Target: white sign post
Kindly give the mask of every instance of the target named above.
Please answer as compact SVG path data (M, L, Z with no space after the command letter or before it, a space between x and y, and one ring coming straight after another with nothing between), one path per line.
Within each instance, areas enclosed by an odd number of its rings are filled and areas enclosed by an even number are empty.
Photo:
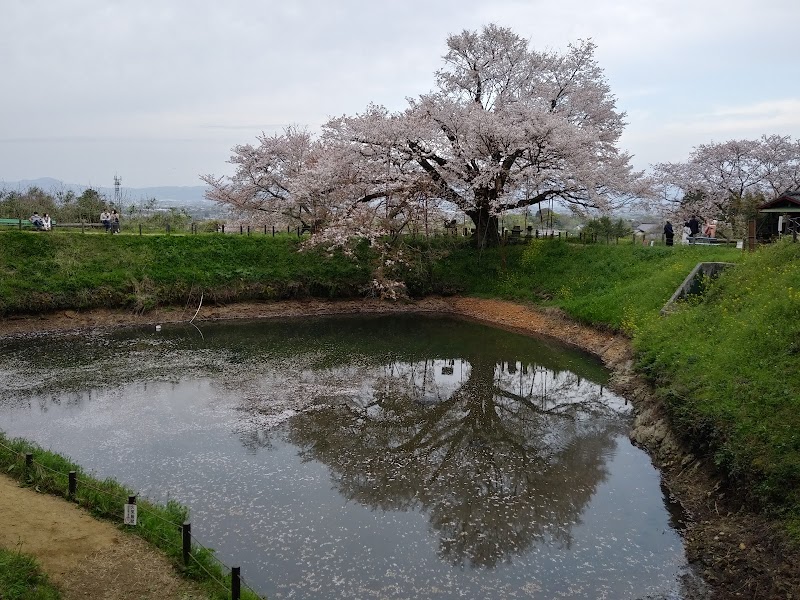
M137 513L136 496L129 496L128 503L124 505L124 524L128 525L137 526Z

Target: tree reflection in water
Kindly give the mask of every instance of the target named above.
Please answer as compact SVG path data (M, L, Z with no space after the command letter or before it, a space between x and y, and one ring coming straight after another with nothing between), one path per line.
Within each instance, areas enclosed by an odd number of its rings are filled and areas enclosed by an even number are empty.
M451 563L490 568L528 550L535 543L571 544L571 527L577 522L599 483L606 479L605 461L627 424L618 407L605 404L600 387L582 380L568 372L554 372L517 363L499 364L478 359L470 361L426 361L422 363L391 363L372 383L371 395L332 400L321 394L313 409L289 419L288 439L300 447L303 459L320 461L329 467L337 490L348 499L382 510L418 510L428 513L430 524L439 534L439 555Z

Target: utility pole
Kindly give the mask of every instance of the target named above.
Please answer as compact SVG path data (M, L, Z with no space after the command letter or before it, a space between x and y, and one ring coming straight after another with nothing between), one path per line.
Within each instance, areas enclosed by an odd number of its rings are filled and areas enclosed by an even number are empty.
M118 213L121 213L121 194L120 190L121 182L121 178L115 174L114 179L114 205Z

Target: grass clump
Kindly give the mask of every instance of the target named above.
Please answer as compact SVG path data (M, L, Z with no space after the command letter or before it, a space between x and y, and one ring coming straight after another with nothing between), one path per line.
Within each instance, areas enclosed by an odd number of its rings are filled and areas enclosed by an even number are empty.
M4 600L58 600L61 596L58 590L49 582L48 578L42 571L34 558L19 551L0 548L0 597Z

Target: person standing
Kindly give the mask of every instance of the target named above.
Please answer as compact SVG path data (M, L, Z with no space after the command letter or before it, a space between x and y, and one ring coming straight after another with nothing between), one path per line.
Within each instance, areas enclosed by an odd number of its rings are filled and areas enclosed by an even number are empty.
M665 236L666 244L668 246L673 246L674 240L674 232L673 227L670 221L666 221L666 223L664 227L663 232Z
M686 226L690 228L690 236L695 237L699 234L700 230L700 224L698 219L696 215L692 215L692 217L686 222Z
M110 229L110 223L111 217L106 208L100 213L100 221L104 228L107 233Z

